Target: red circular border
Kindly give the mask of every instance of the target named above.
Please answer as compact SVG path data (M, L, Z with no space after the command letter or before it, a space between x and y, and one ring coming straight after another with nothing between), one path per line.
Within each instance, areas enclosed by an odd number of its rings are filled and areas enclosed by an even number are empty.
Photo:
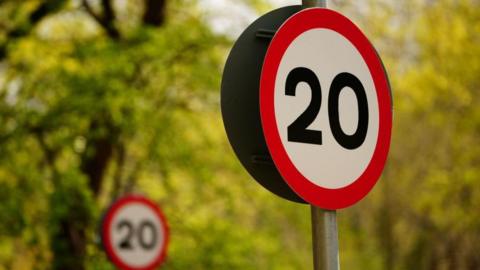
M332 10L320 8L310 8L301 11L289 18L278 30L272 40L267 51L262 69L260 88L260 110L262 127L269 151L275 164L286 183L301 197L306 201L321 208L333 210L348 207L363 198L373 187L380 176L385 164L390 145L392 122L392 109L388 79L382 64L373 46L357 26L346 17ZM281 141L276 122L274 103L274 93L276 76L282 58L289 45L301 34L313 28L330 29L340 34L350 41L360 53L367 65L372 76L376 89L379 108L379 132L376 146L371 160L362 175L349 185L338 189L328 189L316 185L303 176L290 159Z
M113 263L122 270L151 270L163 263L166 257L166 254L169 241L169 229L164 215L158 205L157 205L152 201L142 196L136 195L128 195L121 198L112 204L108 210L102 224L102 242L108 256ZM144 267L133 267L126 264L114 251L110 237L109 229L116 213L125 206L131 203L139 203L144 205L151 209L161 219L161 228L164 234L164 240L163 247L153 262Z

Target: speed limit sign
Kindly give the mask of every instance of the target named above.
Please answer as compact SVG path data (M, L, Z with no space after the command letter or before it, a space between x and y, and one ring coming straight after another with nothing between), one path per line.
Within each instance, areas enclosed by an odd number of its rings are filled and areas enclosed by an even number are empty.
M260 83L260 113L263 132L271 157L282 177L294 192L307 202L325 209L337 209L350 206L365 196L376 183L384 167L390 144L392 121L392 103L389 82L381 61L374 48L366 37L349 19L334 11L321 8L313 8L300 11L287 19L275 34L268 48L263 65Z
M165 259L169 235L166 220L159 207L153 202L145 197L139 196L129 195L118 200L111 205L104 218L102 226L102 242L108 256L113 263L122 270L150 270L159 266Z

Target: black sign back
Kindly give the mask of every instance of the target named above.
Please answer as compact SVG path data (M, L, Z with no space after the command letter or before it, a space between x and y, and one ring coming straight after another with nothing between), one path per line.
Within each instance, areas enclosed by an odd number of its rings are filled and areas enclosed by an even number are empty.
M296 202L305 203L302 199L290 189L279 173L272 160L267 147L261 125L259 102L259 89L261 72L264 59L268 46L276 31L289 17L302 9L300 5L283 7L272 11L264 15L251 24L241 35L231 50L224 69L221 88L221 107L224 124L228 138L237 156L242 164L254 179L264 187L273 193L283 198Z

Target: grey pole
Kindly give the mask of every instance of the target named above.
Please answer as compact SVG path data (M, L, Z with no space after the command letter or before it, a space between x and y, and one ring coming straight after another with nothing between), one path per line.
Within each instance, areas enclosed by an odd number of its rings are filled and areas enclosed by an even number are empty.
M338 237L336 217L336 211L330 211L321 209L312 205L311 207L312 225L312 238L313 252L314 270L340 270L339 261L339 256Z
M302 0L302 4L303 8L318 7L326 8L326 0Z
M336 215L336 211L330 211L321 209L315 206L311 205L312 231L312 240L313 252L314 270L340 270L339 261L339 256L338 237ZM303 8L319 7L326 8L326 0L302 0L302 4Z

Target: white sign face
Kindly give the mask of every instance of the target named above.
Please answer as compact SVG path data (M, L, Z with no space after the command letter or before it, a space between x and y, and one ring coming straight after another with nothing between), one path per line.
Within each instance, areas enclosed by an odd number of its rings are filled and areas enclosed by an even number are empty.
M132 203L119 210L113 220L110 230L110 236L112 240L114 252L127 264L139 268L144 267L154 260L162 246L165 237L161 229L161 221L150 208L138 203Z
M357 49L344 37L336 32L329 29L312 29L301 34L292 42L286 51L280 63L276 78L274 103L277 127L280 137L289 157L303 175L313 183L324 188L337 189L353 183L363 172L368 165L375 149L378 135L378 105L375 86L367 65ZM363 142L353 149L347 149L336 140L329 122L329 101L332 82L336 76L345 72L350 73L358 79L363 86L363 92L366 97L366 103L360 105L368 108L368 114L359 115L359 99L349 85L342 89L334 105L338 107L340 130L349 136L354 135L359 125L359 117L366 118L367 133L358 136ZM289 140L289 127L305 112L312 100L312 91L318 91L322 101L317 115L309 125L304 124L306 130L322 131L315 136L322 139L322 143L302 142L295 140ZM298 81L294 96L284 94L287 78L298 67L302 67L311 71L317 78L321 89L313 89L304 81Z
M275 164L283 178L296 193L306 201L322 208L335 209L346 207L363 198L371 189L378 179L383 169L389 149L391 132L392 110L390 91L387 77L380 59L368 40L350 20L336 12L320 8L313 8L300 11L288 19L277 31L268 49L262 70L260 90L260 107L262 126L268 148Z
M142 197L134 196L128 196L118 201L112 206L107 215L103 226L102 235L105 247L109 256L116 265L122 269L152 269L162 262L165 256L168 234L165 221L158 207L148 200Z

